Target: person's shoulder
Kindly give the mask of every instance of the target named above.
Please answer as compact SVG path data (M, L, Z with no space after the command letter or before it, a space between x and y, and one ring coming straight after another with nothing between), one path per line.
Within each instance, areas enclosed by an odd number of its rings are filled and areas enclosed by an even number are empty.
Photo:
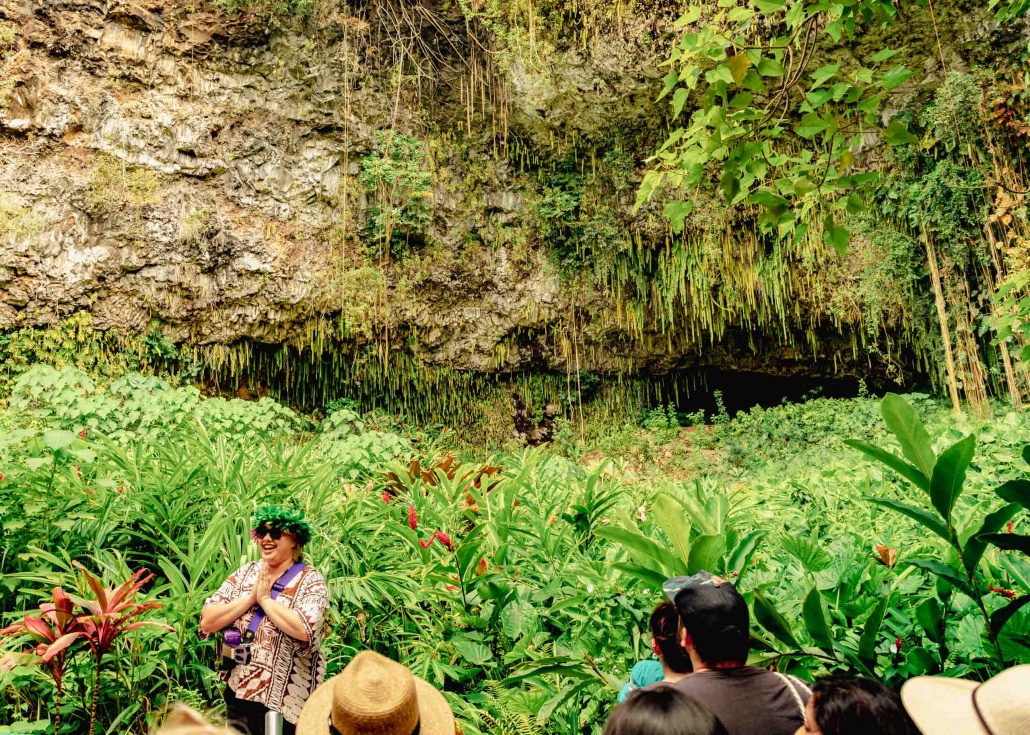
M324 577L318 569L309 564L303 571L303 582L308 585L314 585L318 584L325 585L326 581Z

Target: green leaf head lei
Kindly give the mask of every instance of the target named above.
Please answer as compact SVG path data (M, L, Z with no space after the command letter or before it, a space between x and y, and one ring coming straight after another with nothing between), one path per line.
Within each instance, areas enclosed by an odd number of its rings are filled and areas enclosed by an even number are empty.
M303 547L311 537L312 530L311 525L305 520L303 511L278 505L267 505L258 508L251 520L252 533L267 524L270 528L274 528L289 532L295 537L298 545Z

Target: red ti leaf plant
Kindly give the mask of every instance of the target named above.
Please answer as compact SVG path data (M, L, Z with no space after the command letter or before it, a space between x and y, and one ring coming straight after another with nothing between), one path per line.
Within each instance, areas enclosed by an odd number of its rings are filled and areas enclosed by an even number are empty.
M95 658L94 683L90 712L90 735L94 732L101 670L103 659L122 635L146 626L151 626L173 631L172 626L152 621L136 620L146 611L162 608L158 602L136 603L134 599L139 590L154 577L143 568L113 589L104 588L103 583L80 564L74 564L83 574L96 599L77 601L84 610L80 618L86 643Z
M40 616L25 615L21 621L0 630L0 640L29 635L37 645L28 652L51 675L55 685L55 733L60 731L61 702L63 690L63 682L68 656L73 646L83 638L85 633L78 616L74 612L72 601L60 586L52 590L52 602L41 603L39 607Z
M80 598L66 594L60 586L53 589L51 601L39 605L40 616L25 615L22 621L0 630L0 641L28 635L37 645L25 652L36 659L34 663L44 666L54 680L56 692L55 732L60 732L60 711L64 677L69 659L81 650L89 650L94 658L94 680L90 712L90 735L95 731L100 676L104 658L122 635L146 626L172 631L171 627L162 623L137 619L145 612L161 608L158 602L135 603L135 596L152 577L144 568L113 589L105 588L102 582L80 564L74 564L83 575L95 599Z

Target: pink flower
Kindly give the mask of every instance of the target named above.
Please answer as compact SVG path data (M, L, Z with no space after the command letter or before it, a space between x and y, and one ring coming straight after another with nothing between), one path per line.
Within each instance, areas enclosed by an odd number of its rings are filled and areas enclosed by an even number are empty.
M417 529L417 519L416 510L414 504L410 504L408 511L408 524L411 530Z
M449 536L445 533L441 531L436 531L434 534L434 538L438 540L442 544L450 551L453 552L454 548L453 544Z
M4 478L4 477L3 473L0 473L0 480L1 482Z
M391 497L387 490L383 490L382 495L382 499L384 503L389 504L391 499Z

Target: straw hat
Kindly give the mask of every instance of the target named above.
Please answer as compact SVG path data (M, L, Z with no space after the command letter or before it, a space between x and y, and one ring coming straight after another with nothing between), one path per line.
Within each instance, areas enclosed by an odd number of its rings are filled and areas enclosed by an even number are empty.
M297 735L330 735L330 722L337 735L430 735L455 735L454 717L442 693L427 682L414 676L406 667L372 651L362 651L356 655L341 673L321 685L309 698L302 711L296 727Z
M901 698L906 709L924 735L1025 735L1030 732L1030 665L1021 665L1006 670L983 683L939 676L924 676L911 679L901 688Z

